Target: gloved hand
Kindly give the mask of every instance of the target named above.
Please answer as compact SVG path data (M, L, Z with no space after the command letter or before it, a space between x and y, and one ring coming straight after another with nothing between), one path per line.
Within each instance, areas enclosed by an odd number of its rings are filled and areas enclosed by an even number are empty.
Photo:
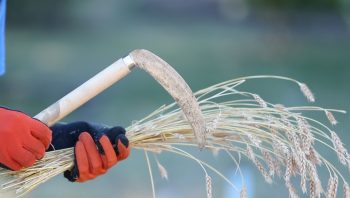
M52 136L52 132L46 125L39 121L30 117L22 112L12 110L4 108L0 108L0 166L13 170L19 170L24 167L28 167L34 164L36 160L41 159L44 155L46 150L49 146Z
M84 122L75 122L68 124L57 124L52 127L53 135L52 144L54 148L50 148L50 150L56 149L57 150L72 147L74 146L75 158L75 166L70 170L65 172L64 176L70 181L84 182L88 180L93 179L100 175L104 174L105 172L119 161L126 159L130 153L129 142L125 135L125 129L121 127L110 127ZM116 147L112 147L114 143Z

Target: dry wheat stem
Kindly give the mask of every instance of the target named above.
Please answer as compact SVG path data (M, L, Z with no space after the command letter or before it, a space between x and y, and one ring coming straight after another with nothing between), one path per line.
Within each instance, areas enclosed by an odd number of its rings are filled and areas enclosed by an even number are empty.
M337 123L333 113L344 113L346 111L310 106L286 107L282 105L271 104L255 93L239 90L238 86L249 80L263 78L280 79L295 82L310 102L314 101L314 97L311 91L305 84L289 78L276 76L248 76L220 83L199 91L195 95L199 102L202 113L207 124L207 132L206 148L216 154L222 150L234 162L234 166L244 182L244 178L240 168L241 157L243 156L254 164L268 183L272 182L275 177L284 177L285 183L291 197L298 197L296 188L300 188L303 193L307 193L312 197L318 197L322 194L329 197L336 197L338 190L338 183L343 182L344 197L349 197L349 190L348 181L344 178L343 174L337 167L336 163L329 161L317 151L316 146L332 150L336 153L341 164L350 168L350 158L348 152L337 134L324 124L314 119L304 116L301 112L308 111L323 112L333 126ZM187 147L197 147L196 138L191 127L175 103L162 106L141 120L135 121L127 129L127 135L133 148L144 150L150 175L153 195L155 198L155 188L151 168L151 164L147 152L158 154L162 152L169 152L195 161L204 172L206 183L206 191L207 197L212 197L212 180L208 170L216 174L232 186L241 197L246 197L246 187L239 189L224 175L212 166L186 151ZM37 186L54 176L72 167L73 163L73 148L48 152L43 160L39 161L32 167L15 172L0 169L0 178L6 182L1 183L2 189L15 191L17 196L22 196L29 192ZM323 191L326 178L319 178L318 171L323 168L329 172L329 186ZM162 178L168 178L167 169L155 159ZM291 178L297 178L300 182L300 187L292 186ZM238 155L238 160L234 157Z
M154 198L156 197L155 190L154 181L152 171L151 164L149 159L148 152L145 150L144 152L147 164L148 169L150 176L151 185L152 191L152 197Z

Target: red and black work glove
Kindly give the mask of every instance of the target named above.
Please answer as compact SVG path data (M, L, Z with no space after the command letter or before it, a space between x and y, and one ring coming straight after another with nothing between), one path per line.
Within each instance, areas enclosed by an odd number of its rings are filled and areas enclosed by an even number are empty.
M49 147L51 140L52 136L52 132L46 125L39 121L21 112L4 108L0 108L0 166L13 170L19 170L25 167L28 167L34 164L36 160L40 159L45 155L45 150Z
M125 129L121 127L109 127L101 125L84 122L76 122L68 124L57 124L51 128L53 132L53 137L52 144L54 148L49 148L58 150L75 146L75 164L73 168L65 172L64 175L69 181L76 182L84 182L95 178L100 175L104 174L110 168L118 162L127 158L130 153L129 142L125 135Z

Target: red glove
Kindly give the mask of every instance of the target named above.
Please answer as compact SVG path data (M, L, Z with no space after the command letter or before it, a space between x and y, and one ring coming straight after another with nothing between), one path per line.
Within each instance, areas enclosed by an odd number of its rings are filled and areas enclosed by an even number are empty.
M34 164L36 160L41 159L44 155L46 150L49 146L51 141L52 135L51 131L46 125L39 121L30 117L22 112L11 110L4 108L0 108L0 165L13 170L19 170L24 167L28 167Z
M125 135L121 134L116 137L115 136L116 146L114 149L110 140L106 135L102 135L97 144L88 132L84 132L79 135L79 139L75 147L75 165L72 171L65 172L65 177L72 181L83 182L93 179L107 172L107 170L117 163L119 161L126 159L130 153L130 149L128 141ZM101 154L101 149L103 151Z

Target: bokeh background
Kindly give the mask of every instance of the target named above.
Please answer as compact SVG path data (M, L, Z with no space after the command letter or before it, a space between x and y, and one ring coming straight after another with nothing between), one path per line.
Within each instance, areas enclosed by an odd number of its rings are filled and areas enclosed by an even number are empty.
M349 110L350 60L350 2L346 0L149 0L120 1L105 0L38 0L34 1L9 1L7 20L7 72L5 76L0 77L0 104L34 115L76 87L108 65L134 49L143 48L153 51L172 65L182 74L194 91L219 82L241 76L265 74L288 76L307 83L317 97L316 105L327 107ZM142 71L135 72L70 115L65 121L85 120L115 125L129 126L133 120L141 119L160 105L172 102L168 94L150 77ZM129 159L115 167L107 174L93 181L82 184L71 183L59 176L42 185L31 193L27 198L58 197L151 197L151 189L145 158L142 151L134 151ZM204 175L196 163L170 154L160 154L159 159L169 172L169 181L162 180L154 166L155 185L158 197L176 198L189 197L205 197L205 182ZM248 83L240 88L257 93L272 103L281 103L288 106L308 104L296 86L289 83L270 80L255 80ZM271 185L265 183L254 167L243 161L242 165L248 184L248 197L288 197L282 180L278 180ZM224 154L216 158L209 155L202 156L234 181L239 183L233 173L234 165ZM349 115L337 115L340 124L334 128L350 149L350 122ZM219 178L213 176L213 192L215 197L237 197L238 193L233 191ZM336 161L333 153L325 152L324 154ZM324 115L314 115L319 119L326 122ZM323 176L323 182L327 183L327 178Z

